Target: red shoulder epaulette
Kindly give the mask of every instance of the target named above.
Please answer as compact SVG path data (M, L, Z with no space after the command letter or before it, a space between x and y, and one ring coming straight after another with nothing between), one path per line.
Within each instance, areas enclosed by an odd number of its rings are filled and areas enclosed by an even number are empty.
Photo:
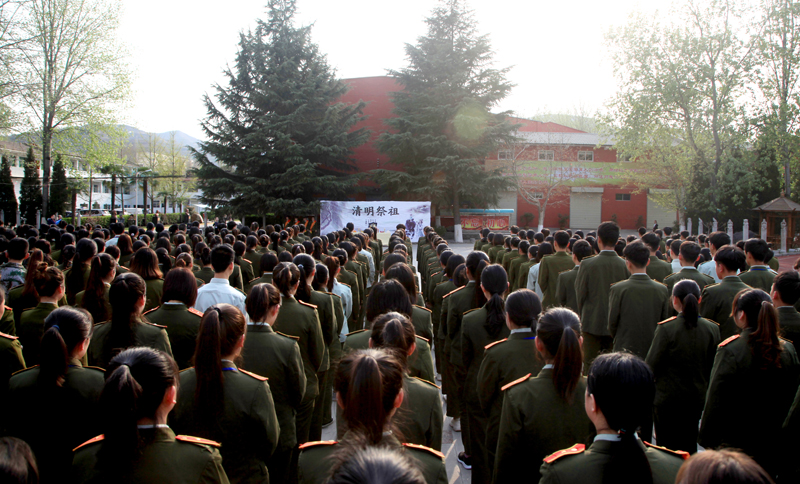
M153 323L148 322L145 324L147 324L163 329L167 329L167 327L162 325L155 324Z
M18 337L10 335L0 332L0 337L6 338L7 339L14 340L18 339Z
M268 378L239 368L238 370L239 372L250 376L260 381L268 381Z
M181 435L176 436L176 440L197 444L202 445L209 445L215 447L221 447L220 443L211 440L195 437L193 436Z
M432 313L432 310L415 304L413 306L417 308L423 309L424 310L430 313Z
M465 288L467 286L462 286L450 292L443 297L444 298L445 298Z
M188 308L188 310L189 312L198 316L202 317L204 313L194 308Z
M670 321L677 319L677 316L674 316L658 323L656 324L663 324Z
M161 307L159 306L156 307L141 314L145 315L150 313L151 312L155 311Z
M710 322L718 326L720 326L720 324L708 318L703 318Z
M299 341L300 338L296 336L289 335L278 331L275 331L275 333L279 334L279 335Z
M468 314L477 310L482 309L480 308L474 308L464 312L463 315L464 316Z
M96 442L101 441L104 439L104 435L100 435L95 437L85 442L72 450L74 452L81 448L85 446Z
M553 462L562 457L569 455L576 455L585 452L585 444L577 444L569 448L561 450L554 453L548 456L544 460L544 462L549 464Z
M341 296L337 294L329 292L324 291L320 291L323 293L341 299Z
M20 370L18 370L12 373L11 376L13 376L19 373L39 367L39 365L38 364L30 367L24 368Z
M307 448L326 445L333 445L338 444L338 441L314 441L312 442L308 442L301 445L299 447L300 450L303 450Z
M485 349L486 350L487 350L492 347L503 342L507 341L507 337L503 339L499 340L489 344L484 347Z
M9 307L8 305L4 305L5 310L9 310L13 311L13 308Z
M354 331L345 335L346 336L348 336L360 333L368 330L366 329L362 329L360 330Z
M528 374L503 386L501 387L501 391L504 391L513 386L527 380L531 375L531 373L528 373Z
M441 389L441 387L440 387L434 383L422 378L415 376L414 376L410 378L412 378L433 386L438 389Z
M86 365L88 366L83 366L84 369L89 369L98 370L102 372L103 372L107 371L103 368L95 366L90 366Z
M728 338L719 344L719 347L722 347L739 338L741 336L739 335L735 335Z
M681 451L677 451L673 450L663 447L652 444L646 441L643 441L646 446L664 451L680 457L684 460L687 460L690 456L689 452Z
M426 343L430 343L430 340L426 338L419 335L415 335L416 337L421 339L425 341Z
M409 448L421 450L425 451L438 457L443 459L446 457L442 453L431 448L425 446L414 444L407 443L403 443L402 446Z
M299 303L306 306L310 307L314 309L317 309L317 306L309 303L303 302L305 301L298 300Z

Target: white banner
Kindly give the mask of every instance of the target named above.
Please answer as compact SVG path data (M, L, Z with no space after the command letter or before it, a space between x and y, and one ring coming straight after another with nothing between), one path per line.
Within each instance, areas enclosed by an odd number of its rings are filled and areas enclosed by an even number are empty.
M395 231L398 224L405 224L407 236L412 240L416 241L421 235L425 226L430 224L430 216L431 202L363 201L330 201L322 200L321 204L320 219L320 233L325 234L342 229L349 223L353 223L357 231L362 231L372 224L376 224L380 233L391 233Z

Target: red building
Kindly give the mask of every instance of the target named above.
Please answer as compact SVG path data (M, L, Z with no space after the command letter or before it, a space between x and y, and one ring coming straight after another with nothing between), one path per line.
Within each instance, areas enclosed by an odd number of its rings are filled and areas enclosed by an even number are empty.
M504 148L486 160L487 169L503 168L508 175L517 178L524 190L502 193L498 208L515 210L510 223L535 227L540 224L539 213L535 200L547 201L542 225L549 228L568 227L575 229L595 229L602 220L616 220L623 229L635 229L641 226L651 227L656 219L660 226L672 225L676 218L674 211L664 209L651 200L646 193L637 193L625 184L625 171L637 169L635 164L619 159L611 143L594 134L553 123L516 119L521 126L517 134L522 141L517 145ZM362 100L368 103L364 111L368 118L355 128L366 127L372 131L371 139L353 152L359 172L364 172L378 168L399 169L389 164L389 158L377 151L374 140L389 127L383 121L393 116L390 93L401 88L391 77L382 76L343 80L352 88L341 100L354 103ZM354 198L361 200L367 199L365 193L357 193ZM442 218L445 225L452 224L452 218Z

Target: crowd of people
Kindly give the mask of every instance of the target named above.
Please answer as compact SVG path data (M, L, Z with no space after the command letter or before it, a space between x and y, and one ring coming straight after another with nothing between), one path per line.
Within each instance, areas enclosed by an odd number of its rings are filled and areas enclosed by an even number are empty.
M401 224L384 245L375 226L357 232L352 224L336 232L313 237L304 226L220 224L206 228L193 224L130 226L0 226L0 400L6 408L0 447L1 482L136 483L449 483L441 447L444 422L462 435L464 450L457 457L476 483L540 482L753 483L794 482L800 475L795 434L800 426L800 363L791 339L800 332L800 276L796 269L779 273L767 242L754 238L734 245L725 232L696 237L663 229L622 238L615 222L604 222L593 232L511 230L511 235L484 231L467 257L457 253L429 226L414 246ZM335 423L337 441L321 441L322 429Z

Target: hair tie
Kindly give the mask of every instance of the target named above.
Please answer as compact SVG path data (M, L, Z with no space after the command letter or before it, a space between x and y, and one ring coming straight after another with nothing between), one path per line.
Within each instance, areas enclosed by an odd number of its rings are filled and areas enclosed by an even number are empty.
M298 268L300 269L304 269L304 268L303 264L298 264Z
M60 327L56 324L54 324L54 325L50 327L54 329L55 329L60 332Z
M221 318L221 311L219 307L215 306L213 306L212 309L216 311L219 317Z

